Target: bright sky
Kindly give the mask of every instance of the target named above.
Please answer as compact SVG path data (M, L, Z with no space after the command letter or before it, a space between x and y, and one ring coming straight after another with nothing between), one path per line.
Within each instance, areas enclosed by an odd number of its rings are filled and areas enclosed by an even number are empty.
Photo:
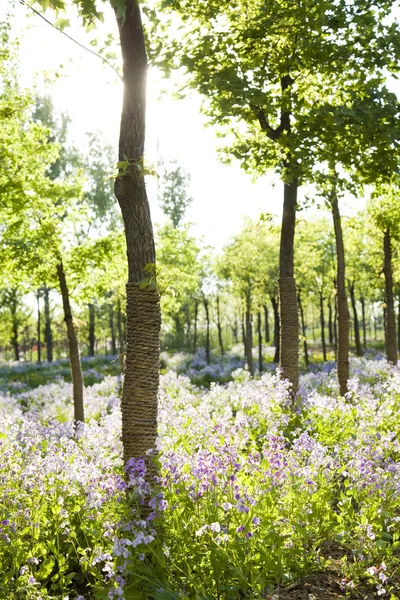
M204 128L205 119L200 113L200 98L196 96L178 101L160 93L166 85L157 72L150 72L148 90L147 137L147 160L152 163L157 157L157 146L162 157L175 157L190 173L192 180L190 192L194 199L188 217L195 225L195 234L204 237L204 241L218 250L228 241L229 237L239 230L244 216L256 217L261 211L280 215L282 202L282 185L271 176L264 177L252 184L250 176L242 171L239 165L225 166L218 161L216 150L219 142L212 128ZM43 76L36 78L36 74L46 72L50 75L60 70L64 74L53 82L51 91L58 109L69 113L73 120L71 131L73 141L78 146L84 143L85 131L100 130L106 140L117 146L120 113L122 85L111 69L99 59L87 53L36 16L32 14L27 21L29 9L15 0L9 0L15 9L16 31L24 31L20 38L20 65L21 81L24 86L31 87L35 81L42 87ZM157 203L155 181L148 183L149 195L154 223L162 222L162 215ZM70 35L87 46L90 38L82 27L76 26L67 30ZM114 19L111 13L107 26L111 32L114 27ZM1 0L0 18L5 11L7 0ZM347 211L351 210L351 203L347 202ZM55 20L49 12L49 20Z

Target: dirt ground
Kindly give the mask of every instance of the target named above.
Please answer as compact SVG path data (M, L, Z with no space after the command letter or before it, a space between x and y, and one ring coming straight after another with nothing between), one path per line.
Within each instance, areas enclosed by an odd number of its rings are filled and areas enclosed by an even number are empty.
M333 542L325 543L320 553L331 562L323 572L315 572L303 577L296 582L286 587L282 586L277 588L272 594L266 595L266 600L336 600L347 598L350 600L371 600L379 598L376 591L376 585L365 582L360 582L352 589L343 590L341 584L344 575L340 572L340 560L344 555L348 555L351 559L351 553L344 548ZM382 598L389 598L389 595L379 597ZM399 594L400 592L400 579L399 581Z

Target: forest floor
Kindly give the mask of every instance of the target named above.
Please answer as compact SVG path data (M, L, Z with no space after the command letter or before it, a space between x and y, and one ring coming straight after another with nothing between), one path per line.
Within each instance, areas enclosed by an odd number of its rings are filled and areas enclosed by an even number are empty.
M129 504L122 466L119 364L110 357L84 361L86 423L75 430L72 421L72 393L67 364L0 366L0 597L9 600L92 600L97 598L135 600L332 600L346 597L355 600L400 600L400 443L400 371L382 360L352 359L350 389L346 398L338 397L334 367L330 362L302 375L297 405L292 405L286 384L278 379L272 369L252 381L235 354L206 364L203 356L163 355L159 412L159 434L161 481L151 496L149 518L144 522L132 508L144 499L143 467L140 461L130 466L128 485L132 500ZM213 376L224 383L210 385Z

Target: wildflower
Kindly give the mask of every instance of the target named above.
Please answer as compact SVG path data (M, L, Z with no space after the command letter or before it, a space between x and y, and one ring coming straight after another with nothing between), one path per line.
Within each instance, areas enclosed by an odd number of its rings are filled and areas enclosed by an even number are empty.
M221 527L219 522L215 522L210 524L210 530L216 533L219 533L221 531Z

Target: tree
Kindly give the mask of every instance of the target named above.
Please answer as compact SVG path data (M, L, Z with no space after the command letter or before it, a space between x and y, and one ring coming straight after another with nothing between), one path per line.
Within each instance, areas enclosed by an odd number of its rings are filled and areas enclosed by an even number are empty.
M298 325L294 268L294 241L298 187L309 179L314 160L315 141L310 131L309 115L318 120L318 109L325 104L327 97L338 97L343 90L352 89L369 73L396 64L398 27L384 22L392 8L392 1L380 0L372 8L367 0L350 3L346 0L315 2L311 0L299 3L286 0L268 3L255 0L225 3L182 0L178 2L160 0L159 5L161 15L157 27L165 32L161 39L153 34L152 56L154 64L159 65L168 73L175 68L183 68L187 75L187 83L206 98L204 104L207 115L228 138L228 155L237 157L247 171L262 173L272 168L280 174L284 184L282 225L281 230L279 287L281 334L281 359L282 376L289 379L294 394L298 387ZM168 10L180 19L180 36L169 35L172 29L165 15Z
M124 382L121 406L122 412L122 434L125 465L132 458L147 457L147 451L155 449L157 433L157 400L159 381L159 337L161 322L159 295L154 275L155 265L155 251L153 231L145 183L144 146L146 125L145 118L146 97L147 55L140 8L137 0L110 0L115 11L120 39L124 88L119 145L119 171L115 181L115 193L121 209L125 230L128 263L127 304L127 344ZM102 16L94 0L76 0L75 4L84 24L90 24ZM44 8L50 6L58 12L67 10L68 3L64 0L35 0ZM147 476L151 479L153 463L146 458L148 469Z
M397 348L396 319L394 306L393 283L393 240L400 240L400 197L398 189L398 183L395 179L392 184L382 184L377 188L369 205L369 212L381 233L383 252L383 271L385 282L385 336L387 360L396 366L397 362Z
M161 207L164 213L171 221L174 228L176 228L180 225L188 207L191 203L193 199L188 194L188 188L190 181L190 176L182 167L178 165L176 161L171 161L170 165L165 165L164 161L159 161L157 168L157 173L159 177L158 182L158 199Z

